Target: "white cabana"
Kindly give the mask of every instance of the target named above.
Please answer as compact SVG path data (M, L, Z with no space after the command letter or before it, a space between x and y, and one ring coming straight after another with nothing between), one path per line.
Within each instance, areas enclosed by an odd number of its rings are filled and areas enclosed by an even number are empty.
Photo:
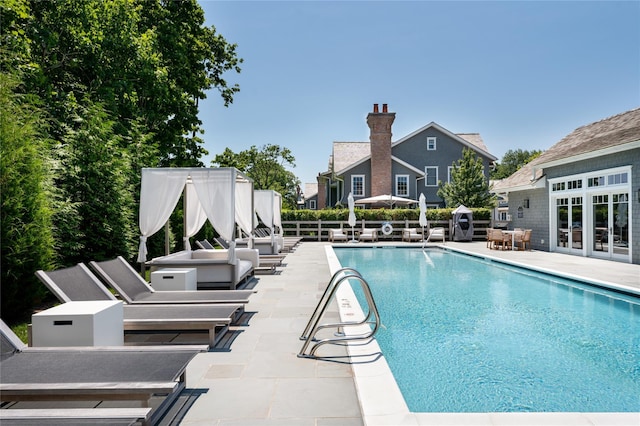
M254 190L254 204L256 213L260 219L270 230L272 253L276 253L281 250L283 242L283 232L281 222L281 214L282 198L281 194L273 190Z
M253 181L234 168L143 168L142 173L139 222L141 234L138 262L142 263L146 261L147 253L146 240L164 226L176 206L183 191L185 195L185 230L184 241L186 250L190 250L188 239L200 230L207 218L222 238L232 242L236 223L249 234L253 228ZM229 263L235 263L235 244L229 249Z

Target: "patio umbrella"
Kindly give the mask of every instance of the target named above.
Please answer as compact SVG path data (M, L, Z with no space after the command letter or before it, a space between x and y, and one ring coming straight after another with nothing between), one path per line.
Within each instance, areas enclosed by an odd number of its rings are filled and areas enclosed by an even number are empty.
M348 206L349 210L348 223L351 226L352 230L352 238L351 242L356 242L355 238L354 229L356 222L356 218L354 208L355 210L355 205L353 196L351 192L350 192L348 196Z
M424 237L424 228L428 223L426 217L426 199L423 193L421 193L419 199L419 208L420 212L419 217L419 223L422 228L423 234L423 239Z
M354 202L357 204L385 204L391 206L396 205L408 205L418 203L418 201L406 198L390 195L392 194L386 194L382 195L376 196L360 199Z

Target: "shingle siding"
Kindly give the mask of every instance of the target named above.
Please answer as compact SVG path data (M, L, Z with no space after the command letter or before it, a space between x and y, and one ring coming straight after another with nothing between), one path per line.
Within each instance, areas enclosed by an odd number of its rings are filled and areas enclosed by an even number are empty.
M549 251L549 205L548 192L546 188L542 188L526 191L513 192L509 196L509 213L512 218L511 226L515 228L532 229L531 244L532 249L538 250ZM522 218L518 214L518 208L525 205L524 200L529 199L529 208L522 207Z

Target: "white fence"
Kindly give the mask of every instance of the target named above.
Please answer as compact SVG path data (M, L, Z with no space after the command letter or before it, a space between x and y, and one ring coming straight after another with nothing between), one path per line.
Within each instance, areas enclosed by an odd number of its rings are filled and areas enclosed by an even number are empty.
M283 230L285 236L292 236L301 237L307 241L328 241L329 229L335 229L342 228L351 237L351 228L346 221L319 221L282 221ZM417 220L399 220L395 221L369 220L358 220L354 229L356 232L364 228L378 228L378 239L382 241L402 241L402 230L405 228L421 228ZM487 220L474 220L474 240L486 240L486 229L490 227L491 221ZM440 221L429 221L429 227L444 227L446 232L446 239L451 241L453 233L453 220L442 220ZM388 222L393 228L393 232L389 235L382 234L381 230L382 226Z

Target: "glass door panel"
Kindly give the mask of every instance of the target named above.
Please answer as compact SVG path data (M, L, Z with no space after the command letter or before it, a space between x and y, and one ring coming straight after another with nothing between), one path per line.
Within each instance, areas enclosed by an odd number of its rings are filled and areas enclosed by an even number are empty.
M609 216L608 195L597 195L593 197L593 227L594 225L593 233L594 237L593 248L593 254L602 253L609 253Z
M577 249L581 250L583 247L583 238L584 236L582 224L582 215L583 211L582 206L582 197L572 197L571 200L571 245L571 249Z
M612 195L612 212L613 210L612 238L613 256L618 257L628 257L629 251L629 218L628 214L629 206L629 199L628 194L624 193Z
M568 198L557 198L556 201L556 212L557 234L557 247L564 248L568 247L569 235L569 217Z
M622 260L627 260L629 255L629 193L615 193L613 194L594 195L592 199L593 205L593 255L608 258L619 258Z

